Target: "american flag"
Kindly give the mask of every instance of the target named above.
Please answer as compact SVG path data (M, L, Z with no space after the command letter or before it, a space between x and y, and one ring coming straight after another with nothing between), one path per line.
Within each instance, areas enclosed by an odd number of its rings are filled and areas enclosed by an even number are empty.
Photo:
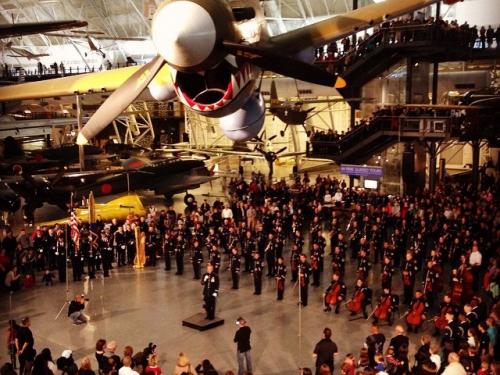
M78 249L80 236L80 232L78 226L78 220L74 211L75 210L71 210L70 223L70 236L73 241L75 245L75 248Z

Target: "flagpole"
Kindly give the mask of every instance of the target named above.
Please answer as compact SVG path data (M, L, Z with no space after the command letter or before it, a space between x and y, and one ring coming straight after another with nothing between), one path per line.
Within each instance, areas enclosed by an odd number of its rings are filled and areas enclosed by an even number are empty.
M72 220L73 208L73 192L71 192L70 199L70 211L69 220L65 227L65 270L66 292L66 298L64 303L55 318L56 321L66 306L67 305L69 304L69 286L68 263L68 228L71 224Z

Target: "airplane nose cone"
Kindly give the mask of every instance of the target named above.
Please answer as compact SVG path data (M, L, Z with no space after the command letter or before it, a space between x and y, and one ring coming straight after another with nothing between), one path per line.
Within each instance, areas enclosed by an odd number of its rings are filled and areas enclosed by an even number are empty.
M159 54L170 64L180 69L187 69L203 63L211 54L214 49L216 41L216 27L212 18L208 11L200 5L194 2L181 0L171 2L159 9L154 19L152 27L152 38Z

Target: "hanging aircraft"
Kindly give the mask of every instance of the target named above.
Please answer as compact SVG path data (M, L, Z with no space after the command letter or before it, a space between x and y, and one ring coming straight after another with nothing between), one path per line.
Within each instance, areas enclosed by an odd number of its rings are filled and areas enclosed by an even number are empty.
M143 41L147 39L139 37L116 37L106 36L104 32L96 31L70 30L70 34L58 33L46 33L45 35L49 36L66 38L77 39L85 39L87 45L89 49L89 52L85 52L85 58L90 53L96 53L102 56L102 58L106 58L106 53L102 50L104 49L99 42L99 40L122 41Z
M288 102L284 102L279 100L275 81L273 80L271 83L270 102L269 110L272 115L278 117L281 121L285 123L285 129L280 132L283 137L285 132L289 125L296 125L305 126L305 122L308 118L310 116L310 112L316 108L314 107L309 108L305 109L302 109L304 103L302 101Z
M160 3L152 22L152 40L159 54L144 66L82 76L61 78L51 81L23 84L16 87L0 88L0 101L79 94L100 91L114 91L100 107L78 134L77 144L85 144L115 119L147 88L156 100L171 100L176 96L186 106L203 116L219 118L221 127L226 136L233 141L249 140L259 134L264 122L264 101L257 84L263 70L267 70L300 80L338 88L346 87L346 83L342 78L313 65L314 48L393 18L433 4L440 0L388 0L370 5L273 37L268 36L263 10L258 0L171 0ZM454 3L460 0L447 0Z
M3 51L7 50L13 53L14 54L8 54L6 55L10 57L21 58L26 58L29 60L34 59L38 60L41 57L45 57L50 55L48 54L37 54L32 52L27 49L22 47L14 46L12 41L8 42L9 43L4 43L0 41L0 49Z
M66 211L72 195L75 202L80 201L91 192L97 197L114 195L137 190L151 190L157 195L162 195L170 202L173 195L197 188L202 184L216 179L205 165L203 160L170 158L165 160L154 161L144 158L133 158L123 162L123 169L86 171L68 173L61 167L57 173L47 174L38 174L24 173L4 180L8 188L24 198L25 202L23 209L26 220L32 222L34 218L34 211L45 203L56 205ZM195 199L190 193L185 196L185 201ZM0 204L2 197L2 189L0 185Z
M22 23L4 24L0 24L0 39L29 35L48 32L53 31L84 27L88 25L88 23L84 21L68 20L64 21L54 21L42 22Z

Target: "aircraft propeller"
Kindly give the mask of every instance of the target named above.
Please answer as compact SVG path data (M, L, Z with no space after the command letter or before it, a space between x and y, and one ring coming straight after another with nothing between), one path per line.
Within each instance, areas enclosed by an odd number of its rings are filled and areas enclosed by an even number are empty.
M165 63L164 59L159 55L143 66L131 76L115 91L109 96L107 100L103 103L89 120L77 137L77 144L81 145L85 144L102 130L125 110L140 94L148 85Z

